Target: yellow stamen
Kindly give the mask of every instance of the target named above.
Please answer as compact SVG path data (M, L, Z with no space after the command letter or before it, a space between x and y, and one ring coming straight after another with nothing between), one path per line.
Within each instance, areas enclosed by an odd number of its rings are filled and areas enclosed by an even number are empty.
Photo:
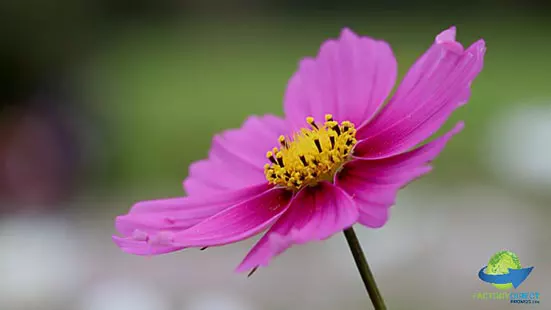
M356 130L353 124L349 121L335 122L332 115L326 114L324 126L318 126L315 122L313 117L307 117L306 121L311 127L310 129L304 128L294 134L292 138L278 137L282 149L274 148L265 155L271 161L264 166L266 179L272 184L296 191L306 186L313 186L324 180L332 181L335 174L346 162L350 160L353 148L357 142L355 138Z
M285 136L282 135L278 137L280 138L278 139L281 146L281 147L285 147L283 148L287 147L287 142Z

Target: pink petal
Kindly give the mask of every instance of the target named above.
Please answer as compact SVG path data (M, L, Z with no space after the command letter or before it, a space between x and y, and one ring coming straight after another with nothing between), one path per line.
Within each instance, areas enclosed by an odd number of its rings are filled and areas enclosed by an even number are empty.
M430 49L415 63L406 76L394 96L373 121L362 128L357 133L358 139L363 141L356 146L355 153L361 157L374 159L388 157L406 151L424 140L436 132L456 108L465 103L469 99L471 83L482 69L485 50L485 42L481 40L473 44L465 52L459 43L455 41L455 28L451 28L439 35Z
M214 137L208 158L194 163L189 167L189 175L184 182L184 189L188 195L198 195L202 196L221 191L237 189L260 183L265 181L264 164L269 162L266 158L266 152L278 145L278 136L288 132L285 121L278 117L270 115L260 116L254 116L247 119L240 129L228 130Z
M256 197L226 209L208 218L188 229L175 234L174 240L177 244L188 247L193 246L197 247L222 245L243 240L256 234L267 228L273 223L287 210L291 196L290 192L284 189L278 188L274 188Z
M438 43L442 43L449 42L451 43L456 42L456 28L455 26L451 26L450 28L442 32L438 35L437 36L435 41Z
M124 237L112 236L112 239L119 248L123 251L130 254L145 256L155 255L159 255L177 251L184 249L184 247L168 245L159 245L153 244L139 240L131 239L133 238Z
M115 222L117 230L124 235L132 235L136 229L150 233L165 230L173 231L186 229L219 212L231 206L259 195L270 189L270 185L266 183L261 184L238 190L221 192L208 196L202 197L194 196L143 201L137 203L133 206L128 214L117 217Z
M360 155L354 155L354 159L364 159L366 164L371 163L375 166L379 163L385 163L385 166L399 164L404 165L404 164L416 166L416 165L423 164L430 160L433 160L442 150L448 141L456 134L460 133L464 127L464 122L460 121L447 133L431 142L408 152L381 159L373 159L369 157L363 157ZM397 168L403 168L403 166L394 166ZM363 142L359 142L358 144L365 143ZM417 159L418 161L413 161Z
M260 266L267 266L271 259L281 253L294 244L301 244L313 241L323 240L353 225L358 219L358 211L353 200L341 189L328 182L324 182L314 188L305 188L294 197L290 204L289 210L285 213L259 241L248 254L236 271L241 272Z
M174 244L173 235L177 232L184 230L236 204L253 199L269 190L271 186L266 183L239 190L222 192L208 196L202 197L193 196L189 197L164 199L140 202L135 204L128 214L116 218L115 225L117 230L123 237L114 236L113 239L123 251L134 254L143 255L151 255L165 253L182 249L182 246Z
M349 120L358 126L367 121L373 116L382 104L392 89L396 80L397 68L396 60L390 47L386 42L375 40L368 37L360 37L350 30L345 28L337 40L329 40L323 43L316 58L307 58L301 61L298 70L289 81L284 100L284 109L287 118L295 130L305 126L305 117L311 116L323 123L325 114L332 114L337 121Z
M398 190L414 179L427 173L431 170L431 166L413 167L408 171L397 176L395 180L390 179L384 180L379 180L376 178L364 178L358 173L347 175L338 183L354 200L358 206L360 215L358 221L362 224L368 227L375 228L381 227L387 222L389 209L395 202Z
M440 153L451 137L461 131L464 124L460 122L450 131L441 137L414 150L391 157L375 160L367 160L359 159L346 164L336 180L336 184L342 188L354 199L360 210L360 217L359 222L366 226L374 228L383 226L387 222L389 209L395 202L398 190L413 180L429 172L431 168L428 164Z

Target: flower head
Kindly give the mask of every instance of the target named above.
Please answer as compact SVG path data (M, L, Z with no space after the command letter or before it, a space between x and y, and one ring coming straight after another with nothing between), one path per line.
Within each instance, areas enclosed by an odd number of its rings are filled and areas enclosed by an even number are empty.
M394 86L397 74L397 63L388 43L357 35L345 28L338 39L324 42L316 58L306 58L301 61L298 70L289 81L284 100L285 118L270 115L249 117L239 129L228 130L214 137L208 158L191 165L188 178L183 182L187 197L139 202L125 215L116 218L116 227L121 236L113 236L114 240L123 251L139 255L151 255L171 252L190 247L218 246L239 241L266 231L239 266L237 271L244 271L267 265L271 259L293 245L324 239L357 223L373 228L380 227L387 223L390 208L394 203L399 189L431 170L430 162L437 156L451 137L464 127L461 122L446 134L419 147L415 147L435 133L445 122L454 110L468 101L471 83L482 69L485 50L485 41L479 40L466 49L455 39L455 27L438 35L430 48L415 62L387 104L382 106Z

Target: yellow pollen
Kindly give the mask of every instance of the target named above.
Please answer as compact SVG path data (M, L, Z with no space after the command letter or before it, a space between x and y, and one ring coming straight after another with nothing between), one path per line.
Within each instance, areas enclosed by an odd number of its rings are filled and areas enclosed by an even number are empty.
M331 114L326 114L323 126L316 124L313 117L307 117L306 121L311 128L303 128L291 137L280 136L278 140L280 147L267 152L266 156L269 161L264 167L266 179L272 184L296 191L306 186L312 186L323 180L332 181L335 174L351 157L352 150L358 140L355 139L356 129L350 121L336 122Z

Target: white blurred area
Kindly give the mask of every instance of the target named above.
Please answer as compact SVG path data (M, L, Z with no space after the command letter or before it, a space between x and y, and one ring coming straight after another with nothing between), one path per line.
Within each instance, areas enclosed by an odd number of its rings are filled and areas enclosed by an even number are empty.
M1 228L2 244L0 263L2 278L0 289L0 309L58 310L166 310L345 309L369 309L369 303L343 237L340 233L327 241L292 248L275 260L269 268L260 269L251 278L232 272L254 241L202 251L194 249L157 257L138 257L122 253L110 242L112 215L94 213L93 217L46 217L16 217L3 219ZM510 249L518 254L522 264L536 268L521 289L539 291L544 299L551 290L549 282L551 251L545 246L549 229L537 205L521 201L504 190L479 184L458 187L436 186L429 178L423 182L410 186L401 193L398 204L393 207L391 220L383 229L371 230L357 226L356 230L390 309L503 309L503 303L472 300L472 293L479 291L493 291L491 287L478 280L477 273L493 253L502 249Z
M78 234L82 233L70 226L68 222L59 218L49 217L13 216L15 217L0 219L0 273L1 277L0 286L0 303L1 309L42 309L46 304L57 305L62 305L68 297L79 293L86 275L89 270L86 259L86 250L85 245L79 242Z
M116 310L120 309L147 310L169 310L171 309L169 296L160 291L153 285L138 280L122 279L114 279L105 281L90 288L82 297L76 309L81 310Z
M489 122L487 136L487 143L481 148L483 156L491 170L500 180L508 185L530 192L547 191L551 186L551 97L533 102L513 105L509 108L498 112L495 118Z

